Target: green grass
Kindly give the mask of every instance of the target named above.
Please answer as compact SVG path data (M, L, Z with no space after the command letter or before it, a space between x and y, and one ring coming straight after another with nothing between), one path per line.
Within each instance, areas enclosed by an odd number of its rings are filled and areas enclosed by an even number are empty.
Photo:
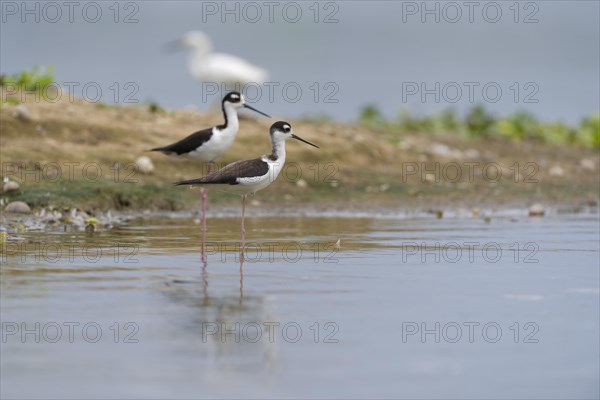
M106 181L102 182L92 182L85 180L75 180L63 179L57 182L41 182L35 185L28 185L27 189L5 195L8 201L24 201L32 207L39 208L51 206L57 208L67 208L76 207L86 209L107 208L119 210L132 209L152 209L179 210L183 207L185 194L181 191L169 190L162 185L150 183L146 184L136 184Z
M503 138L518 142L527 140L554 145L568 145L583 146L591 148L600 148L600 112L581 120L577 126L569 126L561 122L548 123L540 121L531 114L525 111L520 111L506 117L500 118L495 116L480 105L473 106L462 118L452 109L445 110L437 114L426 116L416 116L406 112L402 112L397 120L387 120L375 106L370 105L363 108L360 114L358 122L370 129L386 131L394 135L388 135L388 139L394 142L399 141L401 133L408 133L421 132L431 134L452 134L466 137L497 138Z
M162 107L156 102L154 101L150 101L148 104L148 109L150 113L155 114L160 114L165 115L167 114L166 110Z
M39 93L43 96L48 96L47 89L50 85L55 85L57 84L54 78L54 67L51 65L44 67L34 66L31 71L25 70L19 73L8 75L4 74L0 76L0 86L5 90L14 90L17 92ZM5 92L2 97L0 103L6 102L10 104L20 103L20 96Z

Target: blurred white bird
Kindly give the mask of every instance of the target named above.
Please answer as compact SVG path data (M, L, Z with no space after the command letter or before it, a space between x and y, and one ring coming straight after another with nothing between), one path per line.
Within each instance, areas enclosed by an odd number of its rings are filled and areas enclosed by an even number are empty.
M188 66L191 75L196 79L203 82L209 82L224 83L229 85L253 83L262 84L268 79L268 72L262 68L258 67L239 57L228 54L212 52L212 43L208 35L200 31L191 31L175 42L170 44L169 47L179 48L183 47L191 50Z

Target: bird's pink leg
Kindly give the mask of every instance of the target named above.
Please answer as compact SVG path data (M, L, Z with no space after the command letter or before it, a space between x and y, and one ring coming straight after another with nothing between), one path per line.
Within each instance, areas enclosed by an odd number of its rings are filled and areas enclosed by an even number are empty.
M242 197L242 214L241 235L241 241L242 241L241 245L240 254L240 258L241 262L243 262L245 249L245 201L246 197L244 194Z
M202 261L206 261L205 257L206 249L206 217L207 195L207 189L203 188L201 189L202 201L201 221L202 227ZM211 173L213 163L212 161L208 163L208 170L207 175Z
M243 259L241 259L240 262L240 289L239 291L240 295L239 300L240 306L243 302L243 278L244 280L243 271Z
M202 232L202 261L205 262L206 260L205 256L206 244L206 209L207 195L207 191L205 188L201 188L202 204L201 216Z

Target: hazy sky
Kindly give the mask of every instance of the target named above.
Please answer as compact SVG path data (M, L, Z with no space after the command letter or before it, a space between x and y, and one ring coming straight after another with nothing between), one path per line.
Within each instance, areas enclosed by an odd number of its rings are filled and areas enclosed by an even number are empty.
M187 71L187 52L170 54L163 51L164 44L193 29L203 30L211 36L216 51L238 55L270 71L271 90L262 87L261 95L252 87L247 93L262 110L280 116L327 114L339 119L353 120L365 104L376 104L390 117L404 109L426 113L450 107L463 110L475 103L482 103L499 115L524 108L544 119L572 122L599 109L600 40L599 1L473 2L366 2L277 2L171 2L153 1L131 2L75 2L71 9L62 2L28 2L24 11L21 2L2 1L0 67L2 73L13 73L32 66L53 64L58 82L73 82L75 96L81 97L86 84L89 98L94 100L96 87L102 89L102 101L123 103L127 100L154 101L169 107L193 106L204 109L218 100L219 95L209 93L209 88L194 80Z

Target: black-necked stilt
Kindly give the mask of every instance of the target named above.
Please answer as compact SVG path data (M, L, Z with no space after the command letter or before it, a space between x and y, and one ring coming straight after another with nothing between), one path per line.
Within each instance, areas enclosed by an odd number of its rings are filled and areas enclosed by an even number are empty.
M242 245L241 250L242 256L245 246L245 228L244 224L245 212L245 199L248 194L253 194L260 190L265 188L275 181L284 166L286 156L285 141L290 138L294 138L317 148L319 147L293 134L291 124L280 120L270 127L270 137L272 148L272 153L254 159L238 161L230 164L217 171L200 178L176 182L175 185L192 185L205 187L216 187L220 189L242 195Z
M181 39L169 44L168 47L172 49L177 49L183 47L191 49L191 53L188 63L188 68L191 75L197 80L203 82L210 82L230 84L238 84L243 85L248 83L263 84L268 78L268 72L262 68L258 67L243 59L237 56L228 54L212 52L212 43L209 37L206 33L199 31L190 31L184 35Z
M223 155L232 143L239 130L238 109L245 107L258 113L270 118L270 116L246 104L244 97L238 92L230 92L222 99L222 107L225 123L220 125L198 131L175 143L165 146L151 149L151 151L157 151L167 155L186 156L195 158L205 162L211 163L218 158Z
M224 124L215 126L211 128L200 130L173 144L162 147L153 148L151 151L157 151L167 155L182 156L192 157L208 163L208 173L211 172L212 165L216 159L223 155L232 143L239 130L238 109L243 108L247 108L265 116L270 118L270 116L246 104L244 96L238 92L230 92L222 99L222 109L225 121ZM202 193L202 216L203 244L205 243L206 223L206 202L207 192L203 188Z

